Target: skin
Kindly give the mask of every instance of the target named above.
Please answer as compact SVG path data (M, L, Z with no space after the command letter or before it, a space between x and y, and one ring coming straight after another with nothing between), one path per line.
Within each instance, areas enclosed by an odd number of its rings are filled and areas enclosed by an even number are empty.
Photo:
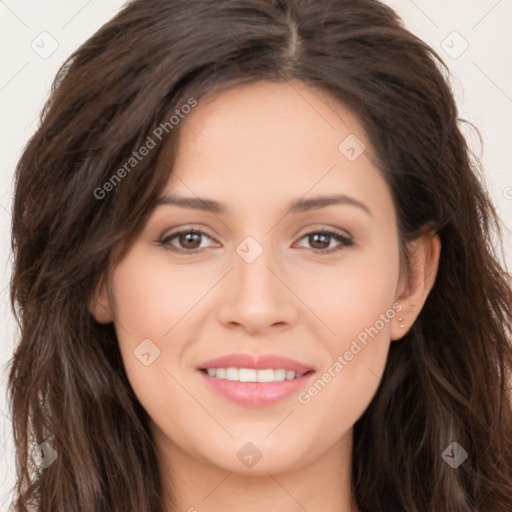
M391 194L381 175L367 157L372 149L357 119L345 108L327 95L300 82L280 83L259 82L228 89L204 99L183 121L176 163L165 192L217 200L228 209L222 215L165 204L157 207L125 256L99 283L89 309L99 322L115 322L122 357L132 388L149 415L167 490L172 485L177 510L218 510L295 512L301 510L356 511L349 484L353 425L366 409L379 385L391 341L401 338L415 321L434 282L440 253L440 239L431 232L410 245L412 270L407 276L400 273L397 226ZM395 311L392 305L403 308L305 405L295 395L273 405L254 407L235 404L209 388L195 368L203 361L235 352L282 354L316 368L308 386L332 366L364 329L375 324L381 314ZM286 212L291 200L335 193L345 194L365 204L372 214L347 203L299 213ZM201 246L198 253L175 253L156 242L174 231L200 228L208 233L192 245L176 237L167 244L186 251ZM355 134L367 148L353 163L337 147L350 134ZM235 250L248 235L255 239L264 252L249 265ZM133 355L138 345L148 337L161 353L148 367ZM336 238L318 239L306 236L321 229L335 230L354 241L337 252L326 254L326 248L341 247ZM236 455L247 442L254 443L263 457L250 469Z

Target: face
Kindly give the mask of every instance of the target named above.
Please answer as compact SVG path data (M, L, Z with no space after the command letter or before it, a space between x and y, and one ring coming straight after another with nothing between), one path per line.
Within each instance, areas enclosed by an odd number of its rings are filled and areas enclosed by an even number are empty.
M164 449L228 471L274 473L314 462L327 453L342 452L350 444L353 425L367 407L379 386L391 340L400 337L399 247L395 212L389 188L368 157L371 147L358 121L348 110L325 95L300 83L284 84L261 82L229 89L204 100L183 120L176 163L160 202L131 248L110 274L97 302L114 319L123 361L136 396L151 417L155 437Z

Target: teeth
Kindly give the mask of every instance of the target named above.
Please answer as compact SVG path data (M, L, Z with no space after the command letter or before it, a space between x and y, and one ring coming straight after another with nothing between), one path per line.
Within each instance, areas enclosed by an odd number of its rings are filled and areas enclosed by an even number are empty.
M233 381L246 382L250 382L254 383L258 382L262 383L277 382L287 380L291 380L302 376L302 374L296 374L293 370L279 369L253 369L228 367L230 368L209 368L206 373L211 377Z
M238 369L231 367L226 369L225 379L228 380L235 381L239 380L239 374Z
M275 373L273 369L262 369L257 371L257 382L272 382L276 380L275 377Z
M233 368L234 372L238 373L238 380L241 382L256 382L257 380L257 374L259 372L255 369L248 369L242 368L237 371L238 370Z

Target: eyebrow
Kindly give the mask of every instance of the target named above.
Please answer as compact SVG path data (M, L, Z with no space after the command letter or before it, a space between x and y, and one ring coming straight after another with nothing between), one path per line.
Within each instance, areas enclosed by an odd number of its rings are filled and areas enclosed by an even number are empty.
M289 213L299 213L319 209L333 205L349 205L357 207L365 211L368 215L372 216L370 209L363 203L349 196L342 194L336 195L318 196L307 199L301 198L291 201L288 206ZM190 197L179 196L174 194L166 194L157 199L156 206L165 205L174 205L179 207L205 211L217 214L223 214L227 213L226 207L217 201L208 198Z

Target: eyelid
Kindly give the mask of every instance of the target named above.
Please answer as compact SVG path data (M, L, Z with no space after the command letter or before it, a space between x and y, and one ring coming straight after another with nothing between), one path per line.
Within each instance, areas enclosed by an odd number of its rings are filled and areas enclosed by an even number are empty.
M299 242L309 235L316 234L325 234L338 241L339 243L334 247L327 249L308 249L314 254L326 256L340 253L349 247L350 247L356 244L352 235L337 228L321 226L308 226L303 234L297 236Z
M336 227L323 224L313 224L305 227L298 231L295 237L299 237L301 238L308 234L320 232L325 232L334 233L338 235L347 239L353 240L354 238L350 232L345 229L338 228ZM300 236L299 234L304 230L304 231Z
M207 237L212 240L216 241L214 237L211 235L204 229L198 225L186 225L183 227L178 227L169 231L165 232L156 242L161 245L165 246L167 241L183 233L193 232L198 233ZM183 251L189 253L193 253L194 249L189 251ZM177 249L177 253L181 250ZM195 251L198 251L197 248Z

